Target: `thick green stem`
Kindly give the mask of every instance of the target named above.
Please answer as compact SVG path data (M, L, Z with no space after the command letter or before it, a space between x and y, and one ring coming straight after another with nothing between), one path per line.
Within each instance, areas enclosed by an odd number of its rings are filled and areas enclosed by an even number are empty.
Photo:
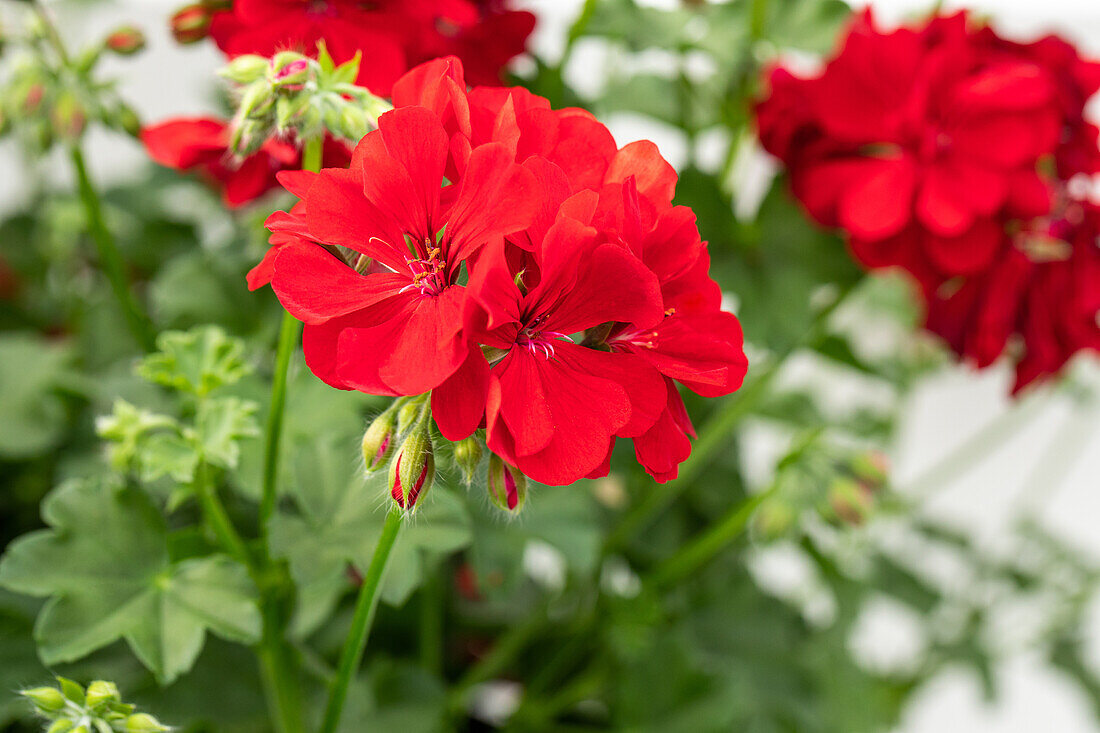
M265 440L260 515L260 525L264 534L276 504L280 445L283 427L289 365L300 338L302 324L289 313L285 313L281 323L271 395L265 430ZM315 172L320 170L323 151L323 138L313 138L304 144L301 169Z
M373 556L362 583L357 600L351 628L342 650L336 677L330 690L320 733L334 733L338 726L352 678L360 666L378 602L378 593L390 555L398 536L404 517L402 510L394 504L389 512Z
M83 154L78 144L74 144L70 152L79 192L87 220L88 232L96 247L99 261L126 320L127 326L135 340L146 352L155 349L155 331L150 321L130 289L126 275L124 262L113 237L105 224L100 197L90 178Z

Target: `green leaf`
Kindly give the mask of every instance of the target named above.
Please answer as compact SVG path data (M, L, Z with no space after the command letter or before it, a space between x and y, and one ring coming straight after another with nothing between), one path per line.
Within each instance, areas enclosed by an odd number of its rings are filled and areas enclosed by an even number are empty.
M65 435L68 417L65 403L58 390L72 380L68 367L71 357L70 350L34 335L17 333L0 336L0 457L11 459L23 459L44 453L57 445Z
M389 503L385 470L364 480L357 470L349 477L355 446L324 442L301 452L295 467L296 501L301 514L279 513L272 519L269 529L273 554L289 560L291 573L299 588L299 606L294 625L295 634L307 635L329 616L341 594L351 588L347 570L350 563L361 572L367 568L382 529ZM437 485L425 496L414 517L406 521L398 537L382 588L382 599L392 605L402 605L422 581L425 564L467 546L471 539L470 521L463 503L447 489Z
M260 637L261 623L255 590L244 567L223 555L170 562L167 530L163 517L145 494L96 481L70 483L56 489L43 503L43 518L51 528L34 532L12 542L0 563L0 586L29 595L49 598L39 615L34 632L42 660L49 665L75 660L123 638L139 658L164 685L189 669L201 650L206 630L233 641L252 643Z
M158 434L150 437L143 447L141 453L141 479L145 482L151 482L167 475L181 484L187 484L193 481L195 472L199 461L199 454L194 444L178 434Z
M204 400L200 405L195 428L204 458L207 462L220 467L232 469L238 465L240 454L239 440L257 436L261 433L255 418L258 408L258 404L233 397Z
M156 431L168 430L178 434L179 424L174 418L140 409L123 399L116 399L111 414L98 417L96 424L96 432L102 438L112 443L109 449L110 463L119 471L129 470L138 459L139 452L148 435Z
M241 341L229 338L221 328L214 326L203 326L185 332L177 331L163 332L157 339L158 352L148 356L138 365L138 373L150 381L200 397L205 396L219 387L234 384L251 371L244 359L244 346Z

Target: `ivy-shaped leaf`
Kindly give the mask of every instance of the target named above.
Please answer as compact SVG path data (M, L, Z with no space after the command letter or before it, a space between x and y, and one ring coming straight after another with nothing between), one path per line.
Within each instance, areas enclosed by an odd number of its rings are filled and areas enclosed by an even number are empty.
M288 560L299 591L299 606L294 625L295 634L307 635L328 617L341 594L349 589L348 563L363 571L367 568L381 532L389 502L385 470L366 479L348 476L348 454L341 446L322 443L311 450L302 451L296 470L297 500L301 514L277 513L269 527L273 553ZM425 563L464 548L471 540L470 520L462 501L447 489L437 485L425 496L414 517L407 520L398 537L382 588L382 599L392 605L402 605L422 582Z
M138 374L150 381L203 398L219 387L236 383L251 370L244 360L244 345L240 340L230 338L221 328L214 326L203 326L185 332L175 331L163 332L157 339L158 352L147 356L138 366Z
M224 468L232 469L238 465L240 454L239 441L244 438L253 437L261 434L255 416L259 408L255 403L232 397L204 400L200 405L196 418L195 428L203 458L209 463Z
M98 417L96 421L96 432L102 438L111 442L109 453L110 462L116 470L127 471L139 463L139 453L148 436L152 433L165 430L178 433L178 423L174 418L141 409L122 399L116 399L111 414Z
M29 595L49 598L39 615L35 628L40 657L48 665L76 660L119 639L125 639L139 659L166 685L191 668L202 647L207 630L233 642L252 643L258 640L262 625L254 587L244 566L220 554L173 563L169 558L167 526L159 511L144 493L95 481L69 483L56 489L43 503L42 516L50 528L25 535L11 544L0 562L0 586Z

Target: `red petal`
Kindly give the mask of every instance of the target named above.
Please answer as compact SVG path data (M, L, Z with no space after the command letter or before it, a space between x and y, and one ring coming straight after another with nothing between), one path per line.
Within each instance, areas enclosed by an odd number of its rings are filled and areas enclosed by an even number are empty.
M458 370L438 387L432 390L431 403L433 416L441 433L447 440L456 441L466 438L476 430L483 420L490 378L490 371L488 363L480 348L473 344L466 359Z

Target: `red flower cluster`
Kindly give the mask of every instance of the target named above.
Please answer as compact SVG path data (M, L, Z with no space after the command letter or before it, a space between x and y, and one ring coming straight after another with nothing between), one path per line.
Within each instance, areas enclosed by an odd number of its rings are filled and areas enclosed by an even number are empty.
M1073 226L1051 225L1054 203L1074 175L1100 173L1097 127L1084 119L1085 102L1100 88L1100 64L1083 61L1071 44L1052 36L1028 45L1003 40L987 27L972 28L965 13L936 17L920 27L881 31L868 11L856 17L839 53L815 76L803 79L780 67L770 72L771 95L758 106L759 135L765 148L789 167L791 187L815 221L846 231L853 256L867 268L900 267L911 273L930 302L929 328L945 337L958 353L983 366L997 358L1012 332L1023 334L1030 350L1048 351L1039 334L1030 333L1031 308L1045 308L1046 319L1071 318L1070 311L1096 299L1082 292L1068 310L1045 302L1039 282L1046 282L1051 253L1037 254L1024 232L1068 233L1090 225L1086 216ZM1095 344L1097 325L1093 321L1091 338L1057 339L1060 358L1023 356L1018 363L1017 389L1059 368L1074 351ZM991 317L961 317L979 300L978 291L1003 301L987 307L1003 314L998 324L1008 332L986 333ZM1026 292L1010 294L979 283L996 281L1011 270L1036 269L1036 276L1018 276ZM1066 260L1055 269L1078 267L1077 247L1066 240Z
M270 281L283 306L306 324L302 343L310 369L332 386L384 395L412 395L431 391L433 416L444 437L459 441L484 424L490 450L538 482L562 484L606 472L615 438L632 438L639 461L660 481L671 479L690 451L691 425L674 380L707 397L737 390L747 368L737 318L720 310L720 289L708 276L709 258L690 209L671 205L677 175L648 141L618 149L606 128L582 109L551 110L549 102L523 89L476 88L468 92L460 60L449 58L415 68L394 85L394 107L357 146L349 169L279 174L280 181L302 200L289 212L278 212L269 219L273 248L249 280L253 288Z
M201 117L197 118L176 118L142 129L141 138L151 158L162 165L177 170L197 170L211 183L221 189L224 203L233 209L247 204L271 190L279 187L276 175L279 171L300 168L301 153L292 143L273 140L267 141L259 151L241 161L236 161L229 151L230 132L229 123L215 118ZM330 166L345 166L350 158L346 146L333 140L327 140L324 149L324 160Z
M338 65L353 58L358 51L363 53L358 82L380 96L389 96L393 82L411 66L439 56L456 55L466 62L471 83L499 85L502 68L508 61L523 52L536 20L529 12L507 10L504 0L377 0L368 4L358 0L235 0L232 9L214 14L208 30L218 46L231 57L247 54L269 56L286 48L312 54L322 39Z

